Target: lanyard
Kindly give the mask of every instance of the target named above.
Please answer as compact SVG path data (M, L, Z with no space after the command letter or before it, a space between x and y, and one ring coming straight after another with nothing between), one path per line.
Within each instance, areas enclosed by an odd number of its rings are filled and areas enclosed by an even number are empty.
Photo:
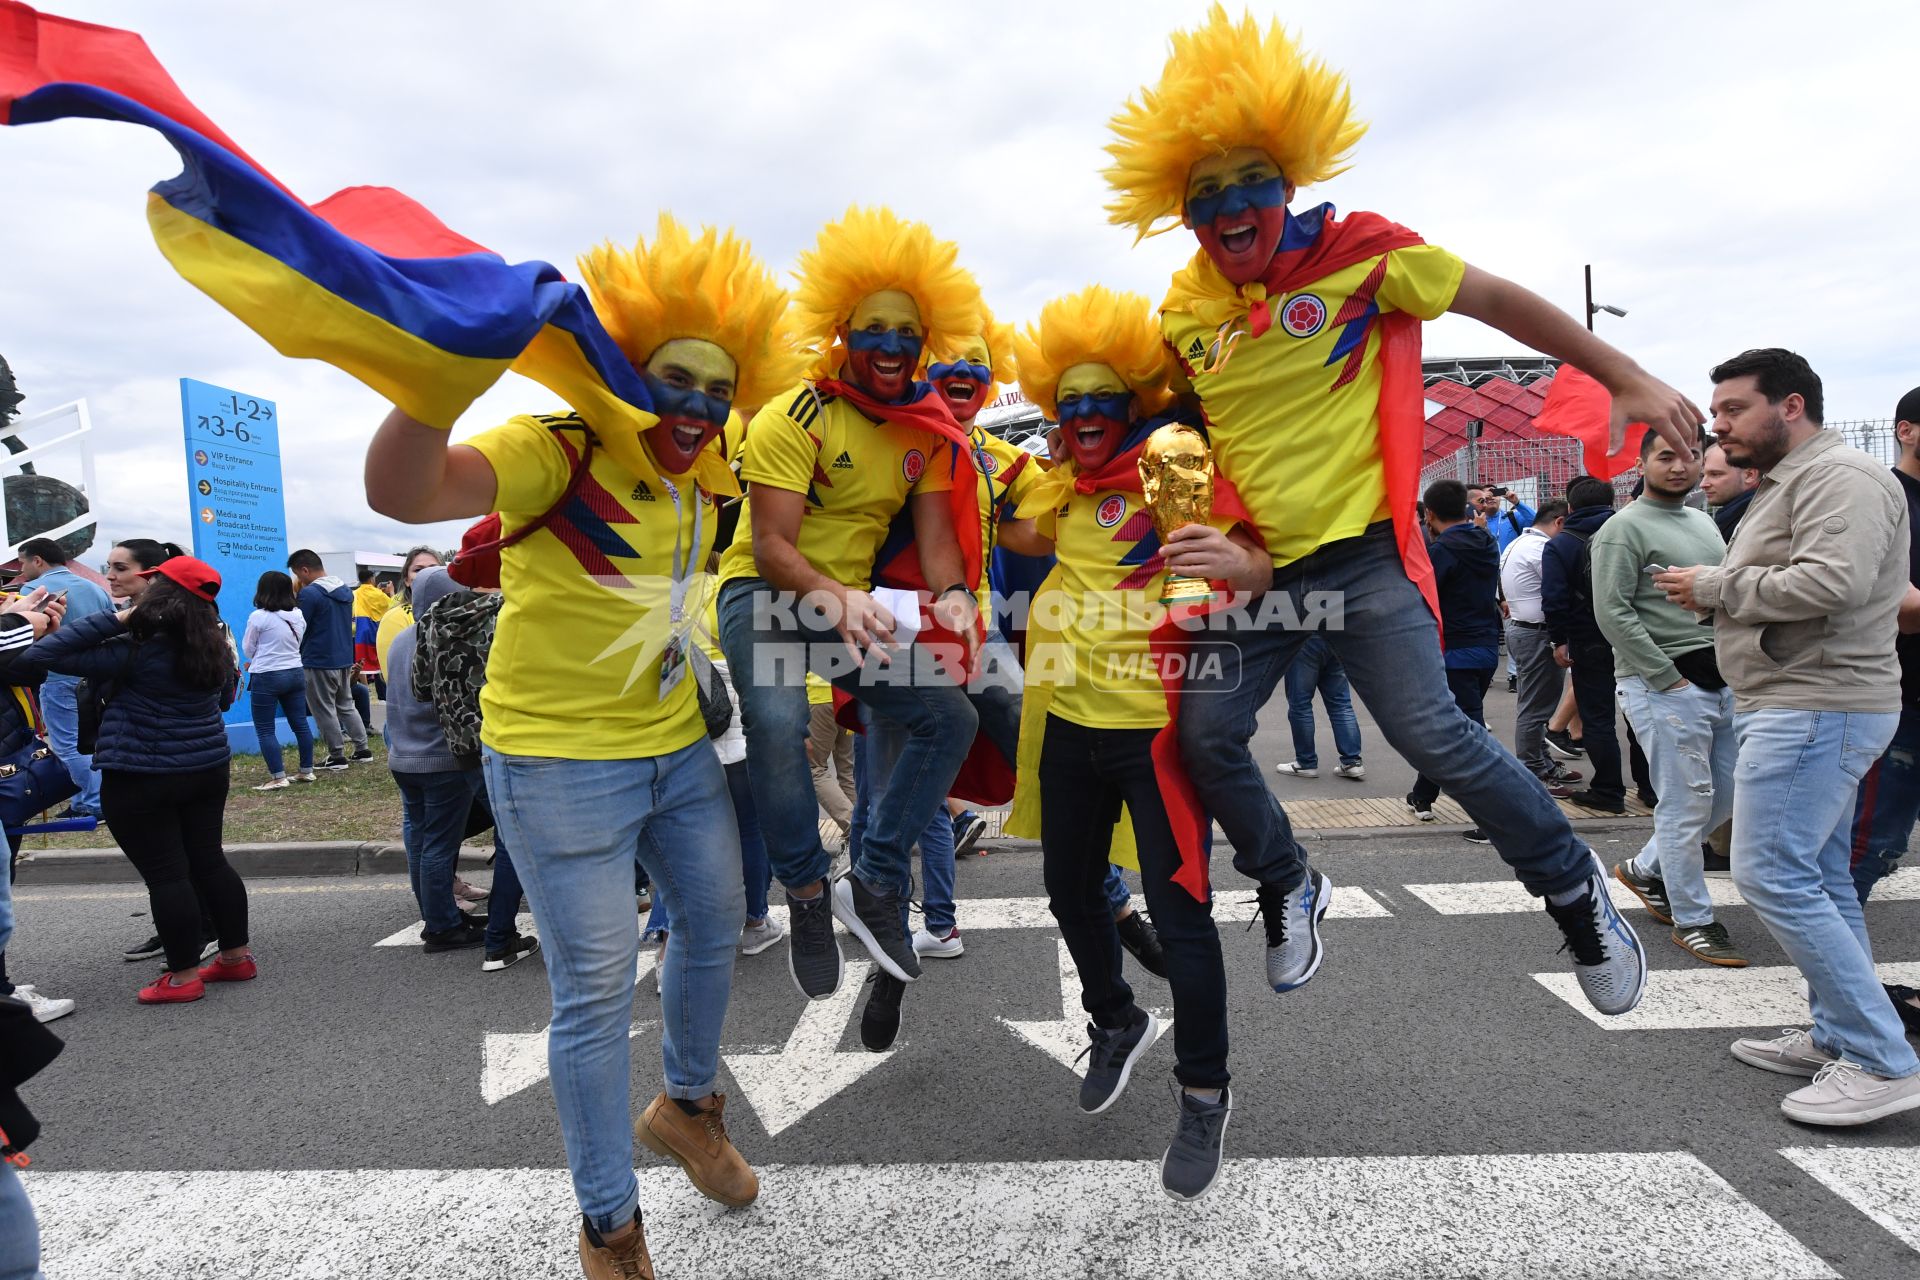
M988 531L987 536L988 541L983 553L990 554L997 544L999 506L1006 489L1003 484L998 495L995 491L993 474L986 466L984 461L990 457L984 446L985 430L976 426L970 429L970 443L973 451L975 466L986 488L987 497L986 510Z
M696 495L693 501L693 518L690 544L685 547L685 556L683 560L681 493L672 480L663 475L659 477L675 508L675 542L671 565L670 608L670 619L676 627L683 619L685 598L692 575L694 557L698 554L701 541L703 504Z

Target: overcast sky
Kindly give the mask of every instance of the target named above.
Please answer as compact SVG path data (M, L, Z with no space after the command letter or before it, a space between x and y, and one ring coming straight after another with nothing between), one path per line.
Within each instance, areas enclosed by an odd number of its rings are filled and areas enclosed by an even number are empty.
M1174 234L1136 246L1101 213L1104 122L1130 92L1159 73L1168 31L1205 13L1201 0L1090 3L650 4L579 0L265 4L226 0L48 0L43 9L141 31L192 99L270 171L311 203L348 184L394 185L509 259L543 258L565 267L590 243L650 230L657 211L736 226L780 269L850 202L885 202L956 240L1001 318L1030 320L1046 298L1096 281L1158 297L1193 243ZM1920 376L1915 228L1920 225L1920 98L1911 87L1920 8L1909 3L1396 3L1254 5L1279 16L1351 78L1357 111L1372 124L1351 171L1298 199L1381 211L1478 264L1579 309L1582 263L1594 264L1597 298L1631 314L1599 317L1600 333L1705 404L1709 365L1747 346L1786 345L1804 353L1827 382L1828 419L1883 418ZM108 536L187 536L189 524L177 378L188 375L280 402L290 541L323 549L398 549L421 538L365 509L360 457L385 403L329 366L286 360L170 271L147 233L143 190L179 170L160 138L130 125L64 122L0 131L0 342L35 413L84 396L97 429L98 502ZM1449 318L1426 328L1427 355L1517 354L1515 343L1471 321ZM455 436L555 402L545 390L512 375L471 410Z

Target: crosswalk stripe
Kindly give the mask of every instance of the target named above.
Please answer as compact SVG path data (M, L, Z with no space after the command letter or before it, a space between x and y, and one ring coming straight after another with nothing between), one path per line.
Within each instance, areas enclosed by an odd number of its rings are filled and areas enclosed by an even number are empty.
M1020 897L963 899L957 905L957 920L962 932L1058 927L1044 897ZM1336 886L1326 917L1337 919L1364 919L1391 918L1392 912L1364 889ZM1213 915L1217 923L1245 923L1254 919L1256 906L1252 893L1216 896ZM422 923L417 921L375 942L376 947L418 946ZM789 913L784 904L770 907L769 916L786 928ZM535 933L531 915L523 912L517 919L522 933ZM1136 909L1146 909L1145 899L1136 894L1132 902Z
M1439 913L1446 915L1470 915L1542 911L1541 901L1513 879L1498 880L1448 883L1410 884L1404 888ZM1874 901L1920 901L1920 867L1903 869L1884 879L1873 891ZM1712 903L1717 906L1745 906L1745 900L1731 879L1708 877L1706 883ZM1611 899L1619 909L1643 909L1640 900L1623 885L1609 876L1608 885Z
M1600 1027L1612 1032L1712 1028L1781 1028L1809 1021L1805 979L1794 966L1757 966L1744 969L1717 968L1690 970L1656 969L1650 974L1643 1000L1636 1010L1617 1017L1596 1012L1581 993L1575 975L1564 972L1533 974L1534 979ZM1875 966L1884 982L1920 984L1920 963L1886 963Z
M1920 1155L1920 1147L1825 1147L1783 1149L1780 1153L1913 1250L1920 1251Z
M1560 1280L1671 1277L1680 1258L1687 1273L1800 1280L1837 1274L1691 1152L1649 1152L1233 1159L1210 1197L1185 1205L1163 1196L1154 1160L762 1168L762 1196L751 1210L723 1212L697 1195L677 1169L649 1168L639 1174L651 1253L661 1276L825 1275L841 1280L876 1280L921 1272L929 1250L963 1261L955 1273L1023 1280L1070 1275L1361 1276L1554 1276ZM105 1280L133 1275L453 1276L577 1277L575 1209L566 1171L554 1169L51 1172L25 1176L43 1225L45 1254L63 1280ZM191 1233L154 1211L154 1187L194 1209Z

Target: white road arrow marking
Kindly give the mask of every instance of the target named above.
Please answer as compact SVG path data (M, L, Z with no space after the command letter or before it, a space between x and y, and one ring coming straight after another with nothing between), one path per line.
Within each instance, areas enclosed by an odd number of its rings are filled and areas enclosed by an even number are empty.
M1594 1010L1581 993L1575 976L1567 972L1533 974L1534 979L1597 1025L1608 1031L1640 1031L1707 1028L1780 1028L1808 1022L1806 980L1794 966L1757 966L1744 969L1719 968L1694 970L1655 969L1650 976L1643 1001L1632 1013L1611 1017ZM1912 984L1920 982L1920 963L1885 963L1875 966L1882 982Z
M485 1105L492 1106L547 1079L549 1074L547 1054L550 1027L532 1033L487 1033L484 1038L481 1089ZM653 970L655 955L653 948L642 948L636 964L635 987L639 986ZM658 1024L652 1020L635 1021L629 1028L629 1039Z
M1544 912L1543 904L1515 880L1504 880L1405 885L1405 889L1442 915L1464 915ZM1887 877L1874 887L1874 901L1908 901L1920 899L1920 868L1906 868ZM1731 879L1708 877L1705 882L1711 902L1718 907L1735 907L1747 905ZM1611 900L1620 910L1644 910L1639 898L1609 875L1607 883Z
M725 1054L725 1061L742 1093L771 1137L779 1135L893 1056L897 1048L876 1054L865 1050L842 1052L838 1047L846 1026L865 990L865 978L872 965L867 961L846 962L841 984L832 998L807 1002L792 1033L782 1049Z
M1080 1077L1085 1077L1086 1063L1079 1058L1088 1045L1087 1019L1079 1013L1081 988L1078 972L1064 940L1056 939L1062 1014L1058 1020L1027 1022L998 1017L998 1021ZM1153 1010L1157 1023L1156 1040L1172 1026L1172 1019L1161 1010Z

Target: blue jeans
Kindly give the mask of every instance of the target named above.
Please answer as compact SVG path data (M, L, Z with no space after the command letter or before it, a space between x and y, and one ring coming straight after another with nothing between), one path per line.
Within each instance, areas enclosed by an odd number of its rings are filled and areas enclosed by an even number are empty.
M506 838L496 817L494 836L495 853L492 865L493 875L488 898L488 913L484 947L489 952L504 952L511 939L517 936L517 918L524 893ZM486 796L484 770L472 770L467 773L476 796ZM494 809L489 798L489 810Z
M866 732L856 736L854 774L856 795L848 840L849 858L857 861L864 843L869 814L877 807L906 744L907 734L899 725L862 709ZM921 901L927 931L942 937L956 927L955 908L956 850L953 821L944 804L938 807L917 840L922 868Z
M1313 701L1316 690L1324 699L1341 765L1354 765L1362 763L1362 743L1358 722L1351 703L1349 686L1345 671L1323 635L1313 634L1303 643L1287 669L1285 679L1289 724L1292 732L1295 762L1303 768L1318 768Z
M1860 783L1851 828L1852 875L1860 901L1864 904L1875 883L1898 868L1900 858L1907 852L1910 834L1920 814L1920 709L1903 708L1891 744Z
M1274 572L1273 588L1249 607L1254 613L1205 638L1237 644L1237 658L1212 670L1200 663L1188 677L1181 706L1180 741L1185 767L1201 798L1235 848L1234 867L1255 880L1291 890L1305 877L1305 856L1249 748L1258 709L1270 698L1307 635L1321 629L1391 747L1461 804L1529 891L1538 897L1576 887L1591 873L1590 853L1539 781L1455 704L1444 668L1435 619L1402 567L1389 522L1379 522L1362 535L1330 544Z
M553 1003L548 1056L561 1130L581 1211L603 1234L630 1222L639 1200L633 1165L630 1040L640 930L633 900L635 850L657 894L668 898L676 925L661 976L662 1053L667 1095L694 1100L713 1093L744 902L737 833L723 769L705 738L666 755L624 760L579 760L483 754L486 780L502 835L516 852L516 865L542 939Z
M1822 1048L1885 1078L1920 1074L1920 1063L1874 970L1864 916L1850 869L1850 822L1857 786L1892 739L1899 717L1894 713L1843 713L1768 708L1734 715L1738 743L1731 856L1733 879L1746 900L1808 982L1814 1041Z
M745 760L724 765L729 795L740 837L742 876L745 901L745 921L763 922L767 919L770 872L764 840L753 805ZM665 894L654 896L643 932L643 940L652 941L656 936L670 932L672 915ZM644 878L645 873L642 867L639 875Z
M1676 927L1710 924L1715 918L1705 879L1702 841L1732 815L1738 746L1733 723L1733 691L1709 691L1694 685L1672 692L1654 690L1640 677L1626 677L1618 681L1619 700L1630 725L1646 752L1652 781L1660 801L1654 812L1655 832L1632 863L1640 873L1663 879Z
M80 789L70 802L74 809L97 816L101 815L99 774L92 767L92 755L81 755L78 748L78 710L76 692L77 678L63 675L48 675L43 682L40 691L41 707L49 745Z
M470 770L454 770L437 772L392 772L402 798L403 837L411 885L427 931L436 933L459 927L464 919L452 892L458 856L475 793L476 777Z
M0 1160L0 1280L46 1280L39 1266L41 1256L39 1233L34 1213L23 1184L12 1166Z
M875 890L906 892L909 886L908 850L939 809L974 737L979 719L966 693L936 668L928 651L918 644L893 655L892 667L847 668L850 658L838 633L803 606L781 606L765 581L741 578L723 587L718 609L722 643L741 708L751 787L774 875L789 888L823 880L831 864L817 832L818 803L806 754L810 715L803 674L810 667L878 713L903 725L909 737L888 785L871 814L854 871Z
M285 777L281 742L275 726L276 713L285 717L293 732L298 746L301 773L310 772L313 767L313 734L306 700L304 671L298 667L287 670L251 673L249 677L250 704L253 722L265 764L274 778Z

